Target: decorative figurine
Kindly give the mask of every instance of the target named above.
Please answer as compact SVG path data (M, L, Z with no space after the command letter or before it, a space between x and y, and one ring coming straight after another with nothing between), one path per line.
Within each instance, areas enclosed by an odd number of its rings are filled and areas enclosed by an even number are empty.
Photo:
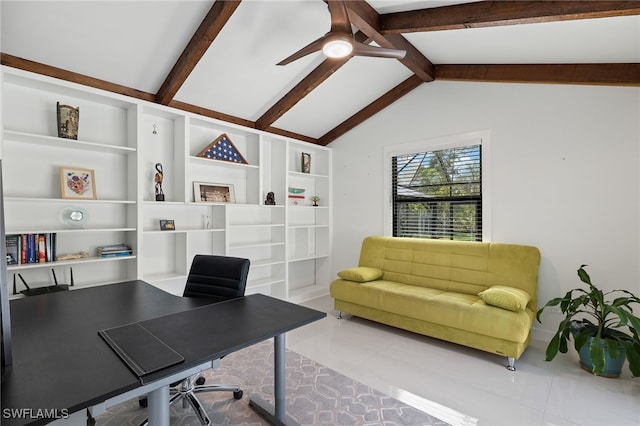
M266 197L265 204L266 205L276 205L274 192L268 192Z
M67 254L56 256L56 260L61 261L68 260L72 260L86 258L90 257L88 253L83 251L79 251L81 252Z
M155 197L156 201L164 201L165 198L162 187L163 177L163 168L161 163L156 163L155 166L156 171L155 176Z
M313 206L316 207L319 205L317 203L320 199L321 198L315 195L310 198L310 199L313 203Z

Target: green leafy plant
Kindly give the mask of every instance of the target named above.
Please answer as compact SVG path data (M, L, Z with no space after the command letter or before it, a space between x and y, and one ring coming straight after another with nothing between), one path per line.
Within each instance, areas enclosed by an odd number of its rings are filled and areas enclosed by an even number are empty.
M568 342L573 336L575 349L579 352L588 342L589 337L593 338L589 351L593 368L593 374L598 375L603 373L605 366L605 349L613 359L620 355L620 347L624 348L625 355L634 378L640 376L640 319L633 314L632 304L640 304L640 298L625 290L614 290L604 293L593 284L583 265L576 271L581 281L587 285L586 289L580 288L572 289L562 297L555 298L547 302L536 314L537 321L541 322L540 317L545 308L558 306L564 318L560 323L557 331L548 345L546 351L546 361L552 361L558 352L566 353L568 349Z

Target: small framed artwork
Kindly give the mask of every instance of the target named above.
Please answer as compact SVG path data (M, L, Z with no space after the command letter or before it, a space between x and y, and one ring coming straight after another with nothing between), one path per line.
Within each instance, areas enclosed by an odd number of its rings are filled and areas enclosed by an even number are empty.
M311 173L311 154L309 153L304 153L304 151L301 155L301 172L304 173Z
M96 200L96 189L95 184L94 171L90 169L71 167L60 167L61 191L61 197L64 199L79 199Z
M174 220L162 219L159 220L160 225L160 229L163 231L174 231L175 229L175 225Z
M224 184L200 182L194 182L194 199L196 203L202 202L203 203L235 203L235 197L233 185L229 184Z
M73 107L68 105L64 105L57 102L57 114L58 136L57 137L78 140L79 113L79 107Z

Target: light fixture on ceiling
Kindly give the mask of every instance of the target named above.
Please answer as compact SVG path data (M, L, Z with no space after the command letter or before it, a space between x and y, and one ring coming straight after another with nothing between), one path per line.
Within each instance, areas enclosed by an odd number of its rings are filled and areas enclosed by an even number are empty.
M344 58L352 56L357 56L391 58L401 59L405 57L407 51L403 50L373 46L355 40L347 8L346 0L325 0L328 6L331 20L331 24L330 31L323 36L315 40L309 44L278 63L279 66L288 64L305 56L318 51L322 50L325 56L331 58Z
M350 39L349 36L340 34L332 36L326 39L325 43L323 43L322 48L324 55L330 58L343 58L351 54L353 50L353 44Z

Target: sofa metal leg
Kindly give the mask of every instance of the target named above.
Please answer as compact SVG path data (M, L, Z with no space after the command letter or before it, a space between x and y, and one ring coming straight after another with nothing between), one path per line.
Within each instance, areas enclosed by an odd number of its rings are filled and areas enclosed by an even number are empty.
M342 315L342 311L338 311L338 314L337 319L341 319L343 318Z
M508 357L508 364L506 368L510 371L516 371L515 364L515 358L511 357Z

